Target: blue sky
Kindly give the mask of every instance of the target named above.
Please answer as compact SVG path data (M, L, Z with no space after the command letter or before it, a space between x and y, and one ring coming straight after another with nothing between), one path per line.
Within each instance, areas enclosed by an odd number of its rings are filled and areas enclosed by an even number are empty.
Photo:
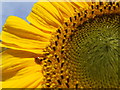
M2 2L2 5L0 2L0 6L2 9L2 13L0 9L0 16L2 19L2 24L1 23L0 26L0 32L2 29L2 25L5 25L4 24L8 16L17 16L25 20L26 20L26 18L31 11L31 9L34 3L36 2L39 0L34 0L35 2Z

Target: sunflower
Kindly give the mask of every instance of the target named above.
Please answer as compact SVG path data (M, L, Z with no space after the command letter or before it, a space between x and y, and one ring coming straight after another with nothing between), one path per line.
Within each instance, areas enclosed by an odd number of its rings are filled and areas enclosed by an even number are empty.
M2 70L2 82L3 88L118 88L119 86L119 65L118 67L119 62L118 60L120 56L119 50L120 48L118 42L120 39L119 35L120 27L120 1L104 2L98 0L95 2L88 1L90 2L76 2L67 0L67 2L39 2L35 3L32 9L32 12L28 15L27 19L30 23L25 22L25 21L18 17L12 16L8 17L4 26L3 25L2 38L2 47L9 48L2 52L2 61L3 61L1 66Z

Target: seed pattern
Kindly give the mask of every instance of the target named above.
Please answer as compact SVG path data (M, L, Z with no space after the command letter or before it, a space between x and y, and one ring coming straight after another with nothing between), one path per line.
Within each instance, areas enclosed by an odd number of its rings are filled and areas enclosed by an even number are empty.
M90 87L94 88L96 81L92 80L88 77L87 78L89 79L83 81L88 83L79 82L80 80L81 79L85 77L83 76L88 76L83 73L81 74L81 78L77 78L80 77L76 74L79 73L79 69L83 71L81 72L85 72L84 65L83 68L79 67L76 67L75 63L79 63L79 62L74 60L75 59L77 59L77 57L74 57L77 55L77 51L76 54L74 51L79 47L74 47L72 52L71 53L73 52L73 56L71 54L71 59L73 58L73 61L70 60L66 60L66 58L68 59L67 54L65 57L65 54L63 53L70 51L65 48L66 44L66 42L72 41L72 37L74 36L75 31L77 28L79 26L86 22L88 19L92 19L96 17L97 16L104 15L102 14L120 13L120 2L115 2L105 3L101 2L98 4L99 3L94 3L91 5L91 9L87 10L79 11L75 11L76 13L74 16L69 18L69 21L64 23L64 28L60 27L57 31L57 32L53 34L54 38L50 41L53 42L43 51L45 52L49 52L49 54L45 54L43 57L43 59L37 59L39 58L34 59L41 62L36 62L38 63L42 62L43 64L43 72L45 79L44 78L45 83L43 85L44 88L54 88L58 87L69 88L79 88L86 87L86 88ZM85 35L81 36L81 40L84 40L87 36L84 34ZM74 43L73 42L74 46L79 46L79 43ZM67 28L67 27L71 27L72 29ZM72 23L72 27L70 24L68 23ZM71 65L73 66L71 69ZM57 38L56 39L56 40L53 39ZM80 39L78 38L77 38L78 40ZM74 74L74 76L73 76L73 72ZM75 79L74 77L75 76L76 76ZM84 31L83 33L85 33ZM103 84L102 82L101 84Z

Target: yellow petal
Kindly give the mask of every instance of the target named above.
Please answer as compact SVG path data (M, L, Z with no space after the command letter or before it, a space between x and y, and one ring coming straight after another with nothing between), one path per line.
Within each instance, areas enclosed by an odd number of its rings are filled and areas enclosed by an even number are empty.
M32 88L36 88L36 86L41 85L42 81L43 80L40 80L44 78L42 77L41 76L38 72L36 73L34 73L25 77L22 77L18 79L10 80L6 81L2 83L2 88L28 88L26 87ZM34 82L38 81L39 80L39 82L37 82L37 84ZM32 85L34 86L31 86Z
M51 34L45 33L39 29L38 29L31 25L26 22L20 18L14 16L10 16L7 20L5 25L4 26L2 33L2 41L3 41L2 43L4 47L9 48L20 50L28 51L31 52L35 53L40 54L42 49L43 49L49 44L49 40L51 36Z
M60 14L58 10L49 2L38 2L35 4L34 5L32 9L32 12L30 14L27 18L28 21L35 26L43 30L44 27L45 28L47 29L44 29L46 32L48 27L49 30L47 31L49 31L53 32L57 27L61 26L63 22L63 18Z
M73 7L67 2L38 2L33 6L32 11L27 18L28 21L35 26L41 29L43 29L43 27L44 25L44 28L48 28L52 31L50 32L54 31L53 32L57 30L58 27L62 26L62 25L66 18L67 18L74 15L74 11L75 12ZM44 29L45 31L49 31L50 30Z
M89 2L85 2L85 0L80 1L82 2L71 2L70 4L75 8L79 10L80 9L86 9L91 8L90 5L91 4L93 3Z
M64 19L65 22L66 18L68 18L72 16L74 16L75 11L74 10L74 9L70 4L69 2L49 2L52 3L53 6L57 8L56 9L60 11Z
M26 53L26 55L24 52L18 51L8 49L2 53L2 67L1 65L2 70L3 82L2 81L3 87L4 88L24 88L29 87L33 88L39 86L37 85L42 85L39 83L42 83L43 76L42 73L42 66L35 63L34 58L29 58L32 57L32 53L31 55ZM37 82L35 83L32 82Z

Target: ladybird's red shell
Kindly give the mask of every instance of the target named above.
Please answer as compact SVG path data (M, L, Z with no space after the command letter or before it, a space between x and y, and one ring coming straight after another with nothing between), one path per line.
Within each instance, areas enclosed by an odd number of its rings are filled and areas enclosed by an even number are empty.
M41 57L37 57L36 56L35 61L37 64L41 64L42 60L42 59L39 58Z

